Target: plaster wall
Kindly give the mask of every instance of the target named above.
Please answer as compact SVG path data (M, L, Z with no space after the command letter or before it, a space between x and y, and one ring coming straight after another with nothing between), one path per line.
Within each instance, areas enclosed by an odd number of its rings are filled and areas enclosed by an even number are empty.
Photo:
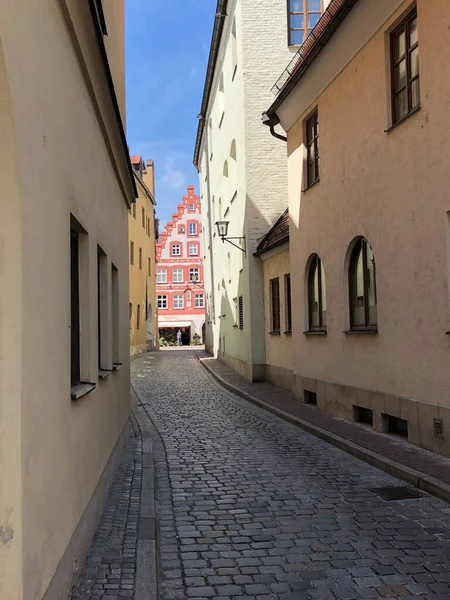
M126 180L126 158L113 151L121 146L119 132L113 128L107 144L105 122L113 123L112 109L107 107L101 119L78 55L60 3L54 0L44 3L8 3L0 9L0 38L5 63L1 79L1 143L4 150L0 176L5 194L1 212L2 259L0 273L2 291L0 326L0 408L2 424L0 436L0 471L3 483L0 494L0 529L3 542L0 546L0 597L39 600L44 596L129 415L127 205L131 199L131 182ZM88 232L85 281L87 291L82 304L84 345L83 370L97 388L75 403L70 396L70 222L71 213ZM105 380L98 379L97 324L97 243L106 253L109 274L113 263L119 271L119 303L118 355L123 367ZM92 74L104 100L110 94L100 69ZM106 308L109 322L112 314L110 293ZM10 23L20 23L21 36ZM87 15L80 6L80 23ZM86 35L92 24L85 20ZM58 589L62 597L69 589ZM98 65L96 53L90 57ZM106 360L112 362L111 349Z
M417 0L419 40L421 110L388 132L390 117L388 54L388 32L411 5L408 1L401 3L393 15L391 3L386 9L386 19L342 70L336 73L323 90L317 85L315 99L307 106L302 106L302 114L288 130L291 262L293 303L293 342L296 348L293 358L294 376L382 394L386 400L382 410L400 416L399 397L415 401L411 426L422 425L432 431L432 417L441 414L448 429L449 350L450 339L444 333L450 329L448 248L450 232L448 189L450 181L446 157L450 150L450 110L446 99L450 92L450 80L445 56L449 40L450 7L445 0ZM346 335L342 332L348 328L347 271L348 247L357 236L365 236L373 248L377 269L378 335ZM317 253L323 261L326 276L328 332L326 336L305 337L305 266L311 253ZM303 121L316 105L319 112L321 170L319 183L303 192L302 170L304 165ZM379 4L363 0L328 44L327 51L336 54L344 28L348 40L354 39L358 31L370 28L371 10L379 10ZM305 77L308 94L314 89L309 84L325 65L320 56ZM418 420L417 403L431 406ZM306 386L301 383L299 395Z

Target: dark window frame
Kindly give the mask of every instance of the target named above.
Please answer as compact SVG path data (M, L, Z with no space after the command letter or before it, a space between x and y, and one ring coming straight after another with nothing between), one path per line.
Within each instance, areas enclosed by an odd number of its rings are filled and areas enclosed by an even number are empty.
M285 315L285 325L286 329L285 333L290 333L292 330L292 309L291 286L291 278L290 273L284 275L285 293L285 302L286 306Z
M390 48L391 105L392 125L396 125L420 107L420 66L417 75L411 77L411 55L414 50L419 47L419 41L415 42L411 47L410 42L410 25L414 18L417 22L417 8L415 7L400 22L391 33L389 38ZM395 73L396 67L405 59L406 67L406 81L405 86L396 91L396 84ZM396 107L396 97L406 89L407 96L407 113L398 117ZM395 40L403 33L405 37L405 50L404 54L395 59ZM412 107L412 85L417 79L419 88L418 97L418 104Z
M312 30L308 28L308 14L317 14L322 15L324 11L324 0L320 0L320 11L314 11L308 10L308 0L302 0L303 6L303 11L291 11L291 0L287 0L287 19L288 41L288 45L296 47L301 46L305 41L309 35ZM291 17L294 15L299 15L302 14L304 19L303 28L297 28L291 27ZM292 31L303 31L304 37L302 44L297 44L292 42Z
M78 232L71 228L70 237L70 273L71 295L71 351L70 355L71 365L71 387L80 382L81 378L81 361L80 324L80 301L79 244L79 236Z
M134 265L134 243L131 239L130 241L130 264L133 265Z
M238 299L238 318L239 324L238 322L239 329L243 330L244 326L243 304L243 296L239 296Z
M377 308L377 278L375 257L371 246L365 237L362 236L357 239L352 248L349 264L349 278L348 276L349 287L350 331L365 331L378 332L378 317L376 324L370 323L369 312L369 281L367 257L367 244L371 247L373 258L375 292L375 305ZM359 255L362 250L363 256L363 282L364 304L364 313L365 325L355 325L354 320L356 307L354 303L357 276L356 271Z
M140 304L137 305L136 322L136 329L140 329L140 322L141 318L140 309L141 309Z
M280 299L280 290L279 277L275 277L277 278L270 279L269 283L270 287L270 306L271 312L270 316L271 320L271 333L279 333L281 328Z
M143 253L142 248L139 247L138 258L139 269L142 270L143 268Z
M326 332L328 326L324 322L323 292L322 271L324 271L320 256L316 254L311 261L308 274L308 327L309 331L321 331ZM314 276L317 269L318 276L318 294L319 308L318 312L319 316L319 325L315 326L312 325L312 308L314 300L313 293L314 295Z
M306 176L307 188L309 188L320 180L320 167L319 144L319 134L318 113L318 109L316 108L305 121L305 126L306 130L305 134L307 153ZM314 178L311 177L310 168L314 164ZM314 147L314 159L312 159L312 147ZM312 138L310 134L311 127L314 131Z

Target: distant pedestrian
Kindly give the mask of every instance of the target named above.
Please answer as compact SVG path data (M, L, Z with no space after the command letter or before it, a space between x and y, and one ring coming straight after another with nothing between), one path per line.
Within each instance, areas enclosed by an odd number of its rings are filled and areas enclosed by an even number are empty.
M177 345L180 346L182 345L182 337L181 330L178 330L177 335Z

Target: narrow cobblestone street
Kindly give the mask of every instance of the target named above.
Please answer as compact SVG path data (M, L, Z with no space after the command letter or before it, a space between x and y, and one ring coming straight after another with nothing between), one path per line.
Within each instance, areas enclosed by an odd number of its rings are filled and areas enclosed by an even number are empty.
M446 503L425 494L416 500L386 501L370 489L405 484L224 390L201 366L193 349L148 354L132 362L133 386L138 399L137 419L141 430L145 426L153 427L153 448L155 464L156 534L158 593L160 600L249 598L255 600L323 600L371 598L425 598L431 600L450 599L450 508ZM133 598L140 575L136 568L142 445L136 425L111 493L109 503L75 593L74 600Z

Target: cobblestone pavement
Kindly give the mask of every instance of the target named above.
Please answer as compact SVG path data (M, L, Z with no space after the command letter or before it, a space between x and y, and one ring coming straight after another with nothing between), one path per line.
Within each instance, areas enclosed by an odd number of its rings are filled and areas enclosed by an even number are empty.
M322 600L372 598L424 598L432 600L450 599L450 508L443 502L426 495L419 499L388 502L372 492L370 488L405 484L325 443L222 389L202 368L193 351L165 352L151 354L132 362L134 389L164 442L168 461L158 462L156 477L160 581L159 590L161 600L249 598L255 600Z
M369 489L379 487L405 484L222 389L199 363L194 350L149 353L132 362L133 384L139 399L137 414L142 430L151 431L155 460L155 470L159 596L160 600L241 600L338 600L368 598L450 600L450 506L425 494L421 499L387 502ZM136 551L139 534L139 497L142 475L142 441L137 426L123 458L99 530L73 596L74 600L151 600L137 597Z
M109 600L128 600L134 597L136 578L136 560L141 483L142 477L142 444L139 427L135 419L131 420L129 441L118 466L114 483L111 487L106 508L104 512L97 532L76 586L72 593L72 600L95 600L105 598Z

